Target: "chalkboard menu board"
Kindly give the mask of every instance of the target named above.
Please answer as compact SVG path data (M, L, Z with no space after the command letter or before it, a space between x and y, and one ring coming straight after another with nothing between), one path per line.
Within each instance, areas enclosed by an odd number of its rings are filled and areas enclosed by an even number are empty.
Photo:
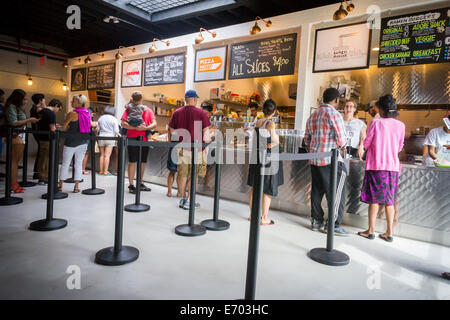
M144 80L144 86L159 85L180 83L184 83L185 61L185 53L184 53L147 58L145 59Z
M413 65L450 62L450 21L449 16L450 12L450 8L444 8L419 13L385 18L381 19L380 41L378 63L378 67Z
M231 45L231 53L229 73L229 79L236 79L273 76L293 74L295 69L296 53L297 33L290 34L235 44Z
M90 67L88 68L87 81L87 90L100 89L110 89L114 88L115 82L115 62L110 64L101 65Z

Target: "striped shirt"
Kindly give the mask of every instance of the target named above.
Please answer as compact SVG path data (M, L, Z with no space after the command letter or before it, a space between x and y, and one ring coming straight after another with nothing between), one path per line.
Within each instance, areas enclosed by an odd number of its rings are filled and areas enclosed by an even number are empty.
M321 105L310 117L307 122L304 139L310 153L325 152L329 152L333 149L341 147L345 144L345 125L341 114L331 105ZM308 163L318 166L325 166L331 164L331 160L330 156L325 158L315 159L311 159Z

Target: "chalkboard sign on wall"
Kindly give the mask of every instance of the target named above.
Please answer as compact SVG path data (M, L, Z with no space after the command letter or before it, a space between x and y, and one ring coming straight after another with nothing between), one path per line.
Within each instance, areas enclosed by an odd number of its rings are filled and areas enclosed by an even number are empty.
M185 73L185 53L184 53L147 58L145 59L144 78L144 84L145 86L169 84L184 83Z
M399 66L425 64L450 62L450 8L443 8L424 12L385 18L381 19L380 41L378 63L378 67Z
M284 35L235 44L231 45L231 51L229 75L228 79L236 79L273 76L294 74L295 70L297 37L297 33Z
M102 89L113 89L115 84L115 63L111 63L113 64L109 64L94 66L88 68L87 81L87 90Z

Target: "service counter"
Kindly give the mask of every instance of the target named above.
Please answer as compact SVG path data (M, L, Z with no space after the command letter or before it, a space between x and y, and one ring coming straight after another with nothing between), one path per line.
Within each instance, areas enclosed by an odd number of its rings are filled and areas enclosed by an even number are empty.
M433 242L450 246L450 169L444 168L432 168L415 165L403 164L401 173L399 177L398 214L394 232L397 235L424 241ZM282 211L305 216L310 216L310 197L311 183L310 166L307 161L283 161L284 178L285 184L279 188L279 196L272 200L271 208ZM225 199L247 203L249 187L247 186L249 150L245 149L224 148L224 160L227 164L222 165L221 188L220 197ZM367 228L368 205L359 200L364 174L364 162L357 160L346 161L349 171L346 187L346 212L344 218L345 224L361 228ZM151 149L144 178L145 181L161 185L167 185L167 163L168 149L162 148ZM215 167L211 164L208 168L207 178L199 180L197 191L200 194L214 196ZM377 223L377 231L383 231L385 227L384 215L381 211ZM228 164L231 158L235 164ZM327 205L324 196L323 207Z

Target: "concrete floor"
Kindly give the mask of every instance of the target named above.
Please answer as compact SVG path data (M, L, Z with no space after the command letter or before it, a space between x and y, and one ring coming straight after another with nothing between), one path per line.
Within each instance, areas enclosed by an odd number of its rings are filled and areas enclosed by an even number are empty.
M125 213L123 243L140 249L140 259L128 265L111 267L97 265L92 261L97 250L113 245L116 177L99 177L98 186L106 189L106 195L94 196L69 193L69 199L55 201L54 217L67 219L69 223L65 229L51 232L34 232L27 229L29 222L44 218L46 202L38 197L46 191L46 187L38 186L26 190L23 204L0 208L0 299L240 299L244 296L249 230L248 205L224 200L220 203L220 216L231 223L231 229L221 232L208 231L206 235L192 238L175 235L173 227L187 222L189 212L178 208L177 198L166 198L166 187L152 185L152 192L142 194L143 202L151 204L151 210L146 213ZM450 248L396 237L391 245L378 238L370 241L354 235L347 238L335 238L335 247L351 256L350 265L343 267L331 267L319 264L308 258L307 253L312 247L325 247L326 235L309 231L309 219L273 210L270 214L276 225L261 227L256 299L450 299L450 282L439 277L442 271L450 271ZM212 216L213 198L198 196L201 207L196 213L197 223ZM79 266L81 273L81 289L68 290L66 283L70 275L66 271L70 265ZM125 204L133 203L133 194L125 193ZM70 192L73 186L65 183L64 190ZM89 183L82 183L81 189L89 188ZM348 227L353 234L358 230Z

